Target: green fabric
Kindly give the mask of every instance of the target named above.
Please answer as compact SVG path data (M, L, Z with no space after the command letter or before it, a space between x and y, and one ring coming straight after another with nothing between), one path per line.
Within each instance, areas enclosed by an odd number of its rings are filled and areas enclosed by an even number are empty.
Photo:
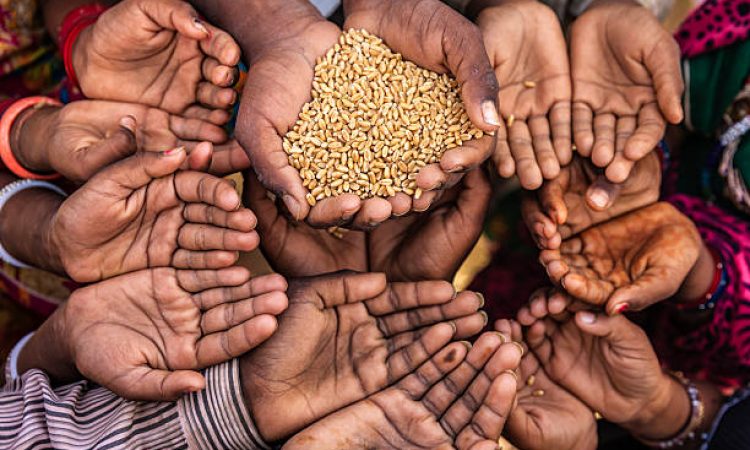
M733 163L736 168L739 169L746 186L750 186L750 135L746 134L741 141L738 149L734 157Z

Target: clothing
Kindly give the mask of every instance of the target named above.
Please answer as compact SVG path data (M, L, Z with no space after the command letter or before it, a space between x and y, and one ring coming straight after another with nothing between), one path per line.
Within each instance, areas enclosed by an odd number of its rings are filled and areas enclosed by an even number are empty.
M706 443L700 450L747 450L750 445L750 429L747 425L750 421L750 386L737 393L728 401L724 404L716 418L713 426Z
M746 0L706 0L684 21L675 37L679 44L685 57L692 58L719 48L725 48L739 41L750 39L750 2Z
M207 383L206 390L188 395L173 403L143 402L131 402L118 397L111 392L85 381L53 389L47 376L41 371L33 370L10 382L0 392L0 449L79 449L84 448L105 449L185 449L214 450L269 449L267 445L262 442L244 404L240 383L239 360L231 361L204 371Z

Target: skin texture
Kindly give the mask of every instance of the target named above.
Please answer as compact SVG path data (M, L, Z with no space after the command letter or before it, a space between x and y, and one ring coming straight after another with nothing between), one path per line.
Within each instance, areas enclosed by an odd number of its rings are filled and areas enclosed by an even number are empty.
M449 283L436 281L417 283L386 283L384 274L365 274L345 273L292 281L288 293L290 301L289 309L280 319L279 328L274 336L242 360L243 386L249 409L261 434L266 441L272 442L287 438L324 416L361 400L396 383L440 350L453 339L462 339L478 333L486 323L486 316L477 312L482 301L477 294L465 292L457 296Z
M162 109L168 112L206 120L219 125L229 121L229 115L226 111L236 100L236 95L231 87L236 79L235 66L240 60L240 48L229 34L197 19L198 14L188 3L177 0L126 0L112 7L99 18L95 24L82 32L74 48L73 63L83 93L90 98L138 103Z
M605 305L609 315L629 310L640 310L676 294L697 261L703 244L699 234L693 223L668 203L660 202L591 228L562 243L559 250L543 250L540 259L552 281L559 285L575 298L594 305Z
M50 221L46 239L70 277L79 282L92 282L129 272L155 267L214 269L231 266L237 260L239 251L249 251L257 247L259 238L254 229L256 219L252 212L241 207L239 196L230 182L204 173L185 171L176 172L186 159L185 151L179 149L162 153L139 153L112 165L98 174L65 201Z
M567 239L594 226L656 202L659 198L661 182L661 168L657 154L653 151L636 163L625 183L615 185L606 180L601 169L596 168L590 160L576 155L571 164L563 168L557 178L545 182L541 189L525 198L522 205L522 212L524 220L533 237L541 249L558 250L563 239Z
M132 400L173 401L186 392L198 391L205 387L205 378L196 370L227 361L250 350L269 337L276 329L276 316L287 307L286 282L279 275L251 278L247 269L236 267L217 271L183 271L166 268L146 270L125 275L77 290L71 297L36 334L22 353L21 366L24 370L35 367L46 369L47 357L36 358L41 365L34 365L34 356L49 356L50 348L60 350L53 359L61 353L68 356L68 364L77 369L67 381L86 378L111 390L118 395ZM53 374L60 371L60 365L50 368Z
M480 168L469 173L458 186L448 191L432 209L423 214L396 218L368 232L348 231L341 239L323 230L319 230L302 223L292 221L282 214L253 175L246 176L245 201L258 215L258 233L262 235L261 246L264 254L277 271L294 276L310 276L341 270L371 270L383 272L393 281L414 281L435 279L452 280L458 268L479 237L491 192L486 176Z
M519 365L520 347L507 343L498 334L486 333L479 338L474 346L468 349L468 343L451 343L419 367L415 365L412 373L396 384L317 422L291 439L283 448L287 450L300 449L342 450L347 449L496 449L500 433L515 398L516 380L512 371Z
M517 174L522 186L527 189L538 189L542 184L543 179L552 180L559 174L561 165L569 164L571 157L571 100L572 94L566 42L558 19L554 12L544 4L531 0L489 1L491 6L483 9L477 18L477 24L482 32L490 60L501 87L498 98L501 114L506 123L499 130L497 143L492 158L500 175L507 178ZM529 88L528 81L536 84Z
M570 35L570 54L573 85L573 127L575 144L582 155L591 158L595 165L606 169L605 174L610 181L620 183L626 179L635 162L653 150L664 134L667 121L676 125L683 119L681 97L684 87L681 76L679 48L673 38L660 24L649 10L629 0L597 0L572 25ZM638 24L638 33L633 33L633 24Z
M516 447L528 450L593 450L597 448L598 439L595 419L591 410L571 393L549 378L534 353L525 352L518 368L519 382L519 390L517 396L517 404L508 418L504 433ZM496 330L518 342L524 341L521 326L518 322L503 319L495 323ZM541 396L533 394L540 391L544 392ZM533 380L533 384L529 385L528 380Z

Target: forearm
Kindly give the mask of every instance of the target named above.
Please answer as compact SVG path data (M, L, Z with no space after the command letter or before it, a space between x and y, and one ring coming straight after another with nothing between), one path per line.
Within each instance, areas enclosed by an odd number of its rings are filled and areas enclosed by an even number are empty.
M102 3L106 5L114 2L110 0L42 0L41 6L46 29L50 37L59 45L58 38L58 31L66 15L73 10L79 7L93 3Z
M48 156L47 147L51 140L48 131L54 129L54 121L62 107L58 106L47 105L39 108L30 108L21 113L12 126L10 136L10 144L13 155L21 166L31 172L43 174L54 171Z
M75 366L73 355L66 344L65 327L66 304L63 304L47 319L26 344L20 352L17 363L17 371L21 374L33 369L38 369L44 371L55 385L60 385L77 381L82 378Z
M318 21L325 20L314 6L307 0L189 0L193 5L213 24L227 31L235 38L242 48L244 60L248 62L266 47L275 42L297 34L311 23Z
M695 264L689 273L675 297L675 301L683 303L698 302L702 303L706 300L700 297L705 295L711 287L715 273L716 267L713 255L705 243L702 243L699 257Z

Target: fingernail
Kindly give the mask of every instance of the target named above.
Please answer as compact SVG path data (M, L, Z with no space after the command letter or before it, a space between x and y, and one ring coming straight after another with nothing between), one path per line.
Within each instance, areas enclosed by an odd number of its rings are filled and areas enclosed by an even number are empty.
M173 149L172 149L162 152L164 156L171 157L177 155L182 152L186 150L185 149L184 147L178 147Z
M482 104L482 110L483 120L488 124L497 127L501 125L498 111L494 101L490 100L485 100Z
M294 197L290 195L283 195L283 201L285 205L293 217L297 220L301 220L301 207Z
M479 307L480 308L484 307L485 303L485 298L483 294L481 293L476 293L477 297L478 297L480 302Z
M614 308L613 311L613 315L623 314L625 312L629 309L629 304L627 303L622 303Z
M472 344L468 341L460 341L460 343L464 345L466 347L467 351L470 351L472 348Z
M589 198L592 203L596 206L600 208L605 208L609 205L610 199L608 193L604 190L600 188L593 188L589 193Z
M580 313L580 318L583 323L588 324L590 325L595 323L596 321L596 315L590 312L585 311Z
M524 347L518 342L514 341L510 343L514 345L518 348L518 349L520 353L521 357L525 354Z
M488 314L484 311L479 311L479 313L482 317L484 326L485 326L488 324L489 320Z
M451 327L453 331L453 335L455 335L457 332L457 327L454 321L447 322Z
M124 128L133 133L135 133L137 124L136 121L135 116L134 118L131 114L121 118L119 122L119 125Z
M460 165L458 166L456 166L446 171L449 173L457 173L466 171L466 168Z
M230 101L230 105L235 105L238 99L238 93L235 91L233 91L232 94L232 98Z
M234 77L232 72L230 70L226 75L225 79L225 83L228 85L233 85L234 83Z
M193 24L196 29L203 33L207 35L210 34L208 30L201 20L197 18L193 18Z
M501 340L501 343L504 344L507 342L507 339L504 334L501 333L497 331L493 331L494 334L498 336Z
M515 371L510 370L506 370L502 373L505 374L507 374L512 375L516 382L518 382L518 376L515 372Z

